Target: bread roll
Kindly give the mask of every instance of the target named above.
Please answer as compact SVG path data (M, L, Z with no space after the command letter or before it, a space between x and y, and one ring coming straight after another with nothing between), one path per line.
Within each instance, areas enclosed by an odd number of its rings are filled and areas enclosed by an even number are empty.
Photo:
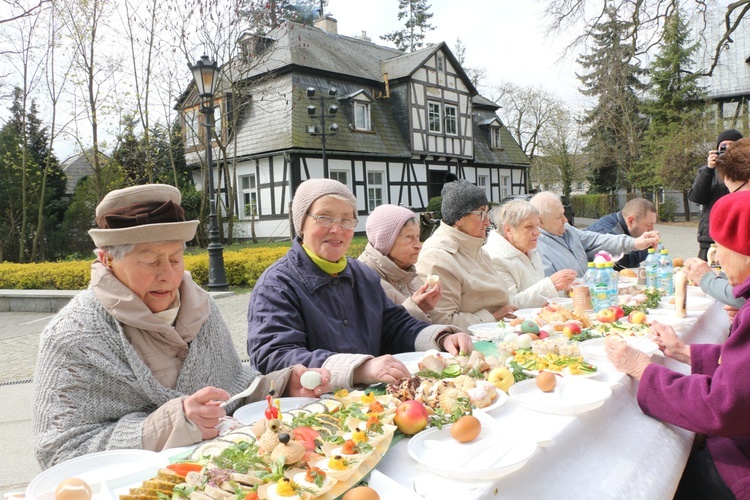
M627 268L620 270L620 275L621 277L632 278L637 278L637 273L632 270L628 268Z

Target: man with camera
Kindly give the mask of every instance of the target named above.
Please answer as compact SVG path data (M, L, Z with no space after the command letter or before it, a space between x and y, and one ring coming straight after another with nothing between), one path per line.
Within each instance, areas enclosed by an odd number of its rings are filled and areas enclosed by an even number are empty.
M698 257L703 260L707 260L707 252L713 242L709 234L709 219L711 208L718 199L727 194L728 190L719 176L715 169L717 157L725 151L727 146L743 137L741 133L734 129L728 129L720 133L717 138L717 149L709 151L707 159L707 165L700 168L693 184L688 193L688 200L702 205L701 215L698 230L698 240L700 248Z

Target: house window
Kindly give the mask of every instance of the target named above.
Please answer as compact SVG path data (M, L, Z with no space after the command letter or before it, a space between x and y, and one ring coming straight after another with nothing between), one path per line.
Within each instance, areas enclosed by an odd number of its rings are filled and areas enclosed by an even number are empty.
M193 108L185 111L184 133L185 147L193 147L199 142L198 140L200 128L199 113L197 108Z
M370 107L369 103L354 102L354 125L355 129L360 130L371 130L370 115Z
M500 127L494 126L490 127L490 131L491 147L497 149L501 148Z
M445 68L444 65L444 56L441 54L437 54L437 71L439 72L443 72Z
M349 172L345 170L331 170L329 173L329 178L340 182L348 187L349 186L348 181L348 176Z
M511 188L510 176L505 175L501 175L500 178L501 200L509 196L510 194L510 186Z
M428 102L428 126L430 132L438 132L438 133L442 131L441 122L441 117L440 104L436 102Z
M445 130L446 134L453 135L457 135L457 110L456 106L450 105L445 105Z
M371 213L375 208L383 203L384 181L383 182L384 176L383 172L368 172L368 209Z
M221 139L222 135L222 129L223 121L221 105L220 103L216 103L214 107L213 119L214 129L214 136L212 136L212 140L216 142L217 138Z
M242 198L242 208L244 217L251 218L258 215L256 178L255 174L248 174L250 175L240 176L240 190Z
M485 175L481 175L477 177L477 186L483 189L488 199L490 199L490 187L489 176Z

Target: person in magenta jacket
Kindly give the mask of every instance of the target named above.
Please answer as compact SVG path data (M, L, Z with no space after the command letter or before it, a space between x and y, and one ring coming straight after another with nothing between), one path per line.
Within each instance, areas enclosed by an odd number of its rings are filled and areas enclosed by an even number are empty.
M638 404L645 414L706 436L705 446L694 447L674 498L750 498L750 380L750 305L745 303L734 318L728 339L723 345L707 344L688 345L682 342L671 327L656 323L651 327L656 341L665 355L690 365L692 374L684 375L654 363L646 355L615 339L607 339L606 347L610 361L620 370L640 380L637 395ZM750 190L723 196L713 207L709 231L717 246L717 255L737 298L750 296Z

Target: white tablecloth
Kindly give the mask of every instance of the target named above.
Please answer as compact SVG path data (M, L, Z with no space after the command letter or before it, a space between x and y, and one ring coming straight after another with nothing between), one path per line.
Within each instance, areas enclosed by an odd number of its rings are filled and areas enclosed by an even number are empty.
M524 433L541 442L551 440L535 454L523 468L495 481L460 481L438 476L422 469L408 454L408 439L403 439L390 450L377 469L406 488L428 499L538 498L575 499L667 499L673 496L692 445L693 433L661 422L643 414L636 403L637 382L615 370L611 364L602 361L598 365L601 372L595 379L611 384L614 395L599 408L576 416L561 416L534 412L521 407L512 400L489 413L502 425L519 433ZM690 313L687 324L677 328L681 336L687 343L708 342L723 342L728 334L729 321L720 304L714 304L702 314ZM684 373L689 373L689 367L657 354L652 355L653 360Z

